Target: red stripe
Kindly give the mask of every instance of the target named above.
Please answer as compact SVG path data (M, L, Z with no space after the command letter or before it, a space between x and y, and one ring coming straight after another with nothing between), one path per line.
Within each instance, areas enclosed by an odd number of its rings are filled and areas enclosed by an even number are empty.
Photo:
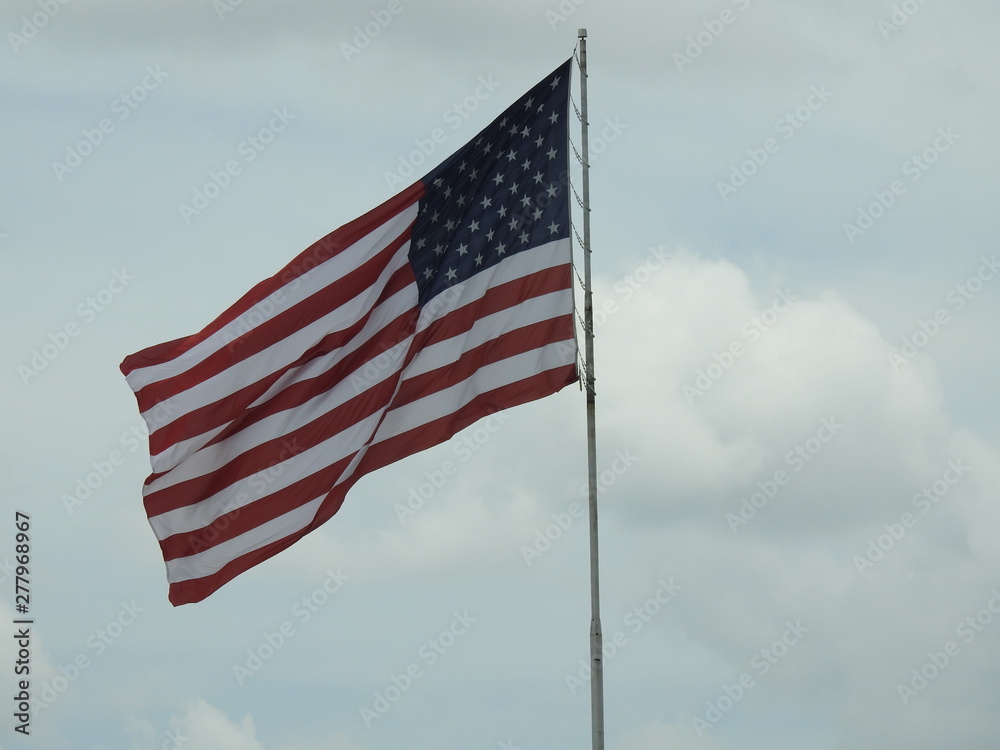
M241 316L258 303L319 264L334 257L418 201L424 194L423 184L418 182L367 213L330 233L311 245L273 276L260 282L201 331L192 335L149 347L127 357L119 366L126 377L135 369L157 365L176 358Z

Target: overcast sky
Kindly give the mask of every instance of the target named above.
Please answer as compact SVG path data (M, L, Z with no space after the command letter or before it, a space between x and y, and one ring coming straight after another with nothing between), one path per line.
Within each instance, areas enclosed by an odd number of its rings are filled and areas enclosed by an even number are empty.
M193 606L170 607L162 559L140 502L150 462L134 399L117 366L127 353L194 332L319 237L375 206L438 163L574 52L578 26L589 30L603 604L608 750L940 750L993 750L1000 742L1000 394L997 171L1000 166L1000 8L986 0L713 0L709 2L322 2L318 0L9 0L0 8L3 194L0 204L3 346L0 458L3 476L1 619L14 620L15 510L31 515L32 698L31 738L16 735L12 700L3 709L1 749L168 750L533 750L589 746L587 528L580 516L586 472L583 394L575 389L526 405L364 479L325 527ZM17 645L5 627L0 649L4 695L13 696Z

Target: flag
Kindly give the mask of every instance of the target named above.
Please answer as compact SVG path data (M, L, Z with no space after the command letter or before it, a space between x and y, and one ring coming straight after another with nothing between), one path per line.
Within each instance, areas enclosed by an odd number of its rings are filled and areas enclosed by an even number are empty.
M444 441L483 416L552 394L577 380L569 214L568 119L570 64L568 60L428 175L374 209L317 241L273 276L261 282L199 333L128 355L120 365L148 427L152 473L143 485L144 506L166 563L170 600L175 606L200 601L244 571L280 552L336 514L350 488L365 474Z

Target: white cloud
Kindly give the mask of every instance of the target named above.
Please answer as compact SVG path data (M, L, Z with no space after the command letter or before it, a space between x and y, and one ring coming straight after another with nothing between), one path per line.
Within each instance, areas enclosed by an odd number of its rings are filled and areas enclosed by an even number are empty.
M282 742L267 749L258 738L253 718L248 714L237 721L201 698L187 700L182 714L170 716L168 727L159 733L148 719L135 719L125 728L132 741L131 750L363 750L363 746L356 743L347 733L337 732L322 740Z

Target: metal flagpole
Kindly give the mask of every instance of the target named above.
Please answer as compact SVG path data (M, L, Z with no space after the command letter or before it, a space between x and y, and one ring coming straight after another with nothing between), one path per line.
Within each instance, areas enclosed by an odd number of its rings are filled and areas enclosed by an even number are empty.
M591 628L590 633L591 673L592 750L604 750L604 715L602 633L600 615L598 537L596 437L596 398L594 368L594 340L591 268L589 168L589 130L587 84L587 29L579 29L579 66L581 85L582 155L583 177L582 182L583 222L585 362L586 372L588 455L590 552L591 594Z

